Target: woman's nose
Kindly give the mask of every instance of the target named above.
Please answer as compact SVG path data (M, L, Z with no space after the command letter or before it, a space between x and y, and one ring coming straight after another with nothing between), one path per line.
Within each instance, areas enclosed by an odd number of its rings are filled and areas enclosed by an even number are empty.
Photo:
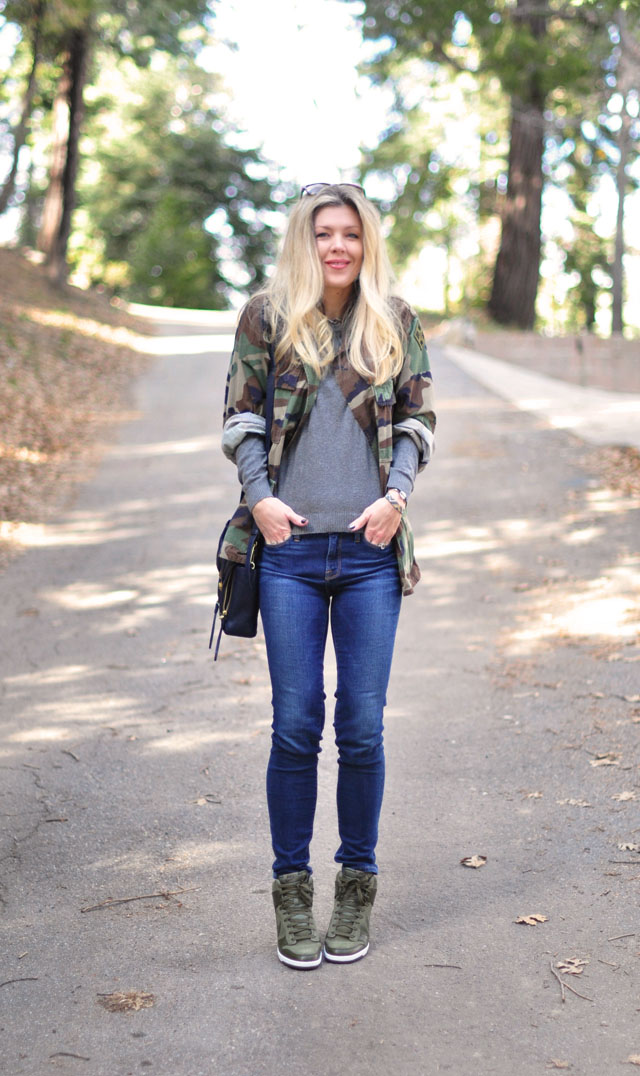
M336 250L344 250L344 239L342 235L338 233L334 233L332 238L331 249Z

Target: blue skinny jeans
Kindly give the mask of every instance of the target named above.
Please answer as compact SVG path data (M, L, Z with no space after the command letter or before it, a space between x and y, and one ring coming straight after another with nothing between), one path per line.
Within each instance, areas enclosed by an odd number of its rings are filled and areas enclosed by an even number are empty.
M317 767L325 719L324 654L329 622L337 661L337 683L334 725L338 757L337 807L340 843L335 862L377 874L375 851L384 784L383 714L401 598L399 575L393 546L380 550L358 533L294 535L283 543L263 548L260 573L260 603L272 688L273 717L271 749L267 772L267 797L274 856L274 875L310 869L310 851L317 795Z

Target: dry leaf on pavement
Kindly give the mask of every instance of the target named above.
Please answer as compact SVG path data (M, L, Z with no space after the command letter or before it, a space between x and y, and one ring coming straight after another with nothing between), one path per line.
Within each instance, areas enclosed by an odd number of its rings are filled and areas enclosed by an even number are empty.
M540 923L548 921L548 917L539 913L535 913L530 915L520 916L514 921L517 924L536 925Z
M607 766L614 765L619 765L620 755L614 752L608 752L606 753L597 755L595 759L589 760L589 764L593 767Z
M98 1003L110 1012L117 1012L138 1011L143 1008L153 1007L155 999L153 994L138 991L130 991L126 992L116 992L108 994L98 994Z
M626 1059L628 1063L640 1066L640 1054L635 1054L630 1056Z
M640 852L640 844L628 842L622 842L617 845L617 848L621 851Z
M611 799L621 802L625 802L637 799L636 798L636 794L634 791L626 790L612 796Z
M570 1069L570 1064L568 1061L555 1059L551 1059L547 1066L550 1069Z
M526 792L525 790L521 790L523 795L523 799L537 799L542 798L543 794L541 791L534 791Z
M564 974L580 975L589 961L576 958L569 958L556 964L556 969Z
M593 806L586 801L571 798L556 801L557 805L567 805L586 808Z
M461 859L460 862L463 866L477 869L485 865L487 861L487 856L475 854L474 855Z

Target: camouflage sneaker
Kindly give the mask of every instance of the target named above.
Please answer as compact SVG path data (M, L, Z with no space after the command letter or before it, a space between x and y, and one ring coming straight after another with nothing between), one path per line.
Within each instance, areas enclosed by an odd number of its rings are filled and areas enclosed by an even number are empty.
M290 966L303 969L316 967L322 962L322 947L312 912L313 892L313 882L307 870L281 875L273 882L272 893L276 915L278 939L277 954L280 961Z
M377 889L377 878L375 874L357 870L347 867L338 873L336 878L334 908L324 944L324 955L331 962L352 962L366 955L369 948L369 920Z

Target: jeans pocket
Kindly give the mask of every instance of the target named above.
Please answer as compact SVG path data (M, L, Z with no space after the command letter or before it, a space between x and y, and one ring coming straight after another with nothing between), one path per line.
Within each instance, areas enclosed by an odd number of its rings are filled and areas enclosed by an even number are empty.
M362 542L365 547L375 551L379 553L383 553L387 551L390 547L390 543L383 546L374 543L367 539L363 532L362 537Z
M265 541L264 548L270 550L268 551L273 551L281 549L291 542L293 536L291 533L287 538L280 542L276 543L269 543Z

